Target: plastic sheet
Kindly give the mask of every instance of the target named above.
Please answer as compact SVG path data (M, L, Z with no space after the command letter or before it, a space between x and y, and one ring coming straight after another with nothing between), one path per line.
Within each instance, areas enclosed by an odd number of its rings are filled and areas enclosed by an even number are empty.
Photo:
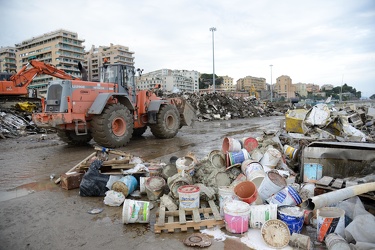
M88 170L83 177L81 182L80 185L80 195L83 196L105 196L106 191L108 191L108 188L106 186L109 179L109 176L100 173L99 170L102 165L102 161L98 160L94 160L96 161L93 161Z

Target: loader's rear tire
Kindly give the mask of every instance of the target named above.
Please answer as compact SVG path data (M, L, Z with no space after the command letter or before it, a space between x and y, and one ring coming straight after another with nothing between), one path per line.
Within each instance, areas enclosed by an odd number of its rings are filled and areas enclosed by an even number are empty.
M139 137L143 135L147 129L147 126L143 126L145 127L135 128L134 127L133 132L132 136L135 137Z
M105 107L102 114L94 116L91 122L92 135L96 143L100 145L105 147L109 147L113 148L125 146L129 141L132 135L133 131L133 117L131 113L127 107L122 104L116 103L118 104L112 104Z
M84 135L76 135L75 131L69 130L62 130L58 129L57 132L58 137L64 142L69 143L67 144L76 146L83 145L84 145L91 141L92 137L90 133L88 131L88 134Z
M151 131L152 133L155 137L163 139L172 138L177 134L180 126L180 122L179 113L176 107L172 105L162 105L157 115L157 123L155 124L150 125Z

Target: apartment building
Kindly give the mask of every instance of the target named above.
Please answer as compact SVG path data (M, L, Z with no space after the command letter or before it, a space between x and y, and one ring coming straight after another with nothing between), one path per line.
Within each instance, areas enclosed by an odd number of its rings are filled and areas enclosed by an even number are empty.
M236 83L237 83L236 87L237 91L252 91L252 90L254 87L256 92L260 91L265 90L267 89L266 80L265 78L256 77L250 76L245 76L247 77L238 79Z
M329 90L327 91L332 90L333 90L334 86L331 84L325 84L323 85L319 88L323 90L324 89L325 91Z
M295 92L302 97L307 97L306 83L304 83L298 82L300 83L293 84L295 88Z
M112 43L110 43L110 46L102 46L96 47L93 44L91 48L85 55L85 59L88 75L88 81L99 81L99 69L103 64L105 58L109 64L120 64L134 66L134 52L130 51L129 47L121 45L115 45Z
M162 69L154 71L143 74L140 78L139 76L136 81L138 89L149 89L153 88L157 85L160 84L163 90L174 92L178 91L187 92L199 92L199 72L197 71L179 70Z
M307 83L309 84L306 84L306 88L307 92L313 93L317 93L321 90L320 89L319 85L311 83Z
M78 33L69 31L63 29L59 29L42 35L25 40L15 45L16 47L16 60L17 70L21 69L29 60L36 59L53 65L71 75L77 77L81 77L81 74L78 68L78 62L83 62L85 53L83 44L84 40L78 38ZM36 88L41 95L45 94L48 81L52 80L53 77L46 75L42 75L35 78L29 87L30 88Z
M223 82L220 87L220 89L224 90L225 91L229 91L231 92L236 91L236 85L234 83L233 78L226 75L227 76L221 76L222 79L223 77Z
M8 46L6 47L0 47L0 72L3 72L14 73L17 71L16 60L16 49L17 48Z
M278 95L279 97L283 97L287 99L295 97L295 86L293 86L292 81L292 80L289 76L285 75L281 75L283 76L279 76L276 80L276 83L274 89L274 90Z

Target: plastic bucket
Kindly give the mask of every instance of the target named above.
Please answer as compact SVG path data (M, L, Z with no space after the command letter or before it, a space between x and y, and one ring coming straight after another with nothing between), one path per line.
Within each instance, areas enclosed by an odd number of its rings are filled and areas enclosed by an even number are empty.
M288 145L284 145L283 150L284 150L284 154L290 159L293 160L296 156L298 152L299 151L295 148Z
M147 201L138 201L129 199L125 199L123 206L122 216L122 220L123 224L134 223L149 223L150 217L150 209L149 202Z
M257 188L259 188L264 179L266 175L266 173L265 172L261 170L256 170L258 171L253 171L249 174L246 175L247 179L248 180L253 182Z
M178 193L178 189L180 186L189 185L193 183L191 177L187 175L183 176L179 174L175 174L175 175L169 178L168 179L167 181L169 189L170 189L170 193L173 198L178 199L179 195Z
M263 167L267 167L272 169L275 168L281 158L281 152L274 148L268 148L267 150L260 161Z
M187 157L182 157L177 159L176 162L177 172L183 175L186 174L187 174L193 177L195 168L194 170L195 165L194 160L193 158L189 157L185 156Z
M146 191L145 184L148 178L151 178L149 177L145 177L141 176L140 179L140 191L142 194L146 194Z
M138 182L136 178L135 177L131 175L128 175L121 178L121 179L113 183L112 187L111 189L118 192L122 192L126 198L126 196L127 196L136 190L137 185L138 187Z
M258 147L258 142L255 138L249 137L247 138L243 138L242 140L243 148L247 150L250 153L256 148Z
M246 160L250 158L250 156L246 149L241 149L240 151L236 152L228 152L229 165L239 164L244 162Z
M267 199L287 186L286 180L276 171L270 171L268 172L267 172L265 177L258 189L259 196L262 198L263 202Z
M200 206L200 189L198 186L192 185L186 185L178 188L179 200L179 206L181 210L181 208L188 209L199 208Z
M222 216L224 216L224 206L227 201L229 201L229 202L237 199L237 197L235 196L233 188L231 188L227 186L219 186L218 189L218 198L219 202L220 214Z
M326 234L325 242L328 249L333 250L351 250L350 246L349 245L345 239L343 237L336 233L331 233L327 235Z
M304 222L304 210L299 207L295 206L279 206L277 210L277 215L278 219L286 223L290 231L290 234L295 233L300 233L302 229Z
M232 233L243 233L248 231L249 221L250 205L242 201L232 200L234 201L225 203L224 208L224 218L226 226L226 230Z
M208 156L208 158L212 164L214 166L218 168L226 167L225 156L220 150L213 150Z
M251 204L255 201L256 201L258 195L257 193L257 189L254 183L246 180L246 181L241 182L234 187L234 192L237 196L241 200L249 204Z
M254 160L259 162L263 157L265 155L258 149L254 149L251 153L251 158Z
M317 241L322 242L323 242L326 236L327 235L331 233L337 233L341 235L342 236L344 235L345 223L345 211L342 209L335 207L322 207L324 208L317 209Z
M150 178L152 176L162 176L162 172L163 168L161 166L157 165L152 165L148 167L149 173Z
M302 200L297 191L291 186L287 186L276 194L271 197L268 199L267 200L269 203L281 205L291 205L295 206L301 204L302 202Z
M249 226L252 228L261 228L266 221L273 219L277 219L277 205L275 204L270 204L266 205L256 205L250 206L250 211Z
M242 172L246 175L247 180L254 182L254 183L258 189L263 180L265 176L265 171L264 173L263 167L259 162L252 160L246 160L242 163L241 168Z
M242 148L241 142L240 141L230 137L225 137L222 144L222 150L224 154L225 154L229 152L237 152L241 150Z
M148 178L145 184L145 187L148 199L152 201L156 200L162 196L163 194L164 187L166 184L165 179L159 176L153 176Z

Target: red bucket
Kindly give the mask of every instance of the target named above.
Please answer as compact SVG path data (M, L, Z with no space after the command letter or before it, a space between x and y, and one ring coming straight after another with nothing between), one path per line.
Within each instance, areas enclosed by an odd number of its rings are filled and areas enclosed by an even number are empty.
M258 194L257 189L255 185L252 181L243 181L236 185L234 189L234 193L239 197L239 199L246 203L251 204L257 200Z

